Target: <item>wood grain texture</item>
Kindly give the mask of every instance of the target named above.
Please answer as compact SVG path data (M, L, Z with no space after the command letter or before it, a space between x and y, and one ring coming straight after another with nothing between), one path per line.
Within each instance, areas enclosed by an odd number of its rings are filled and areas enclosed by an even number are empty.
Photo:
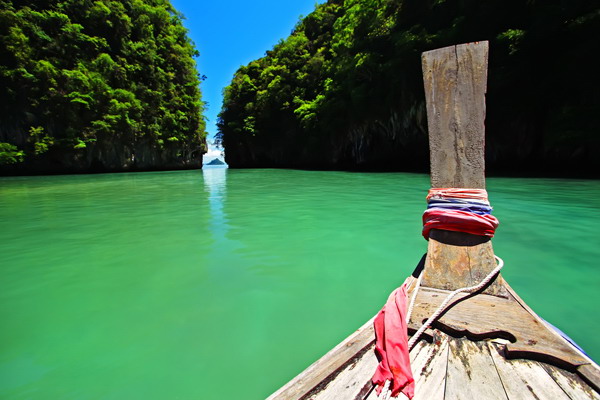
M488 42L478 42L444 48L422 53L422 63L427 109L432 187L477 188L485 188L485 161L484 157L485 117L485 96L487 85ZM474 244L475 239L470 235L454 232L433 230L430 237L423 286L452 290L477 284L491 271L496 267L491 242L487 241ZM500 285L495 283L485 290L487 294L506 295Z
M450 349L448 357L448 362L445 392L445 400L470 400L475 399L498 400L508 400L488 349L484 342L473 342L467 339L452 339L449 341Z
M422 369L426 366L427 360L429 360L433 354L435 348L436 347L425 341L421 341L410 351L411 369L415 380L421 375ZM359 400L378 400L377 391L373 389L367 396Z
M477 285L497 266L491 241L486 241L477 243L471 235L465 233L436 230L432 230L428 245L428 250L425 265L423 281L423 286L449 290L455 290L459 288ZM483 293L507 297L508 295L502 284L502 279L496 279Z
M540 363L540 364L570 398L574 400L600 400L600 395L584 382L578 375L548 364Z
M572 369L588 364L588 360L571 348L565 340L557 336L544 324L539 321L519 304L515 300L482 294L477 295L462 301L467 295L459 294L449 310L441 316L434 326L456 335L465 335L472 339L499 337L515 341L505 345L507 355L512 358L526 358L544 361L561 366L567 366ZM430 288L422 288L417 295L416 304L409 322L409 328L416 329L438 308L449 292Z
M422 359L424 363L422 368L415 368L422 370L419 374L415 376L415 395L413 400L443 400L444 396L446 375L448 359L449 345L449 340L447 335L440 335L432 344L426 345L427 353L423 355ZM420 356L423 350L421 350Z
M598 365L592 362L588 363L590 364L582 365L577 369L577 373L592 387L597 391L600 391L600 369Z
M569 347L571 351L576 353L581 357L587 361L587 363L580 365L577 369L577 374L592 388L597 392L600 392L600 366L567 341L557 332L552 329L550 329L551 334L554 335L555 339L563 342L565 346ZM545 321L540 317L527 305L507 282L504 282L504 285L511 298L517 302L525 309L539 322L546 325Z
M277 391L267 398L270 400L293 400L304 398L310 396L312 391L317 391L321 386L325 386L332 380L342 371L344 367L353 362L353 360L357 355L361 355L365 348L373 344L375 339L373 325L373 318L330 351Z
M426 52L421 56L427 106L427 114L430 146L431 180L432 187L485 188L484 136L485 104L485 96L487 84L488 42L478 42L443 48Z
M489 344L489 350L507 395L509 399L514 400L546 399L559 400L568 400L570 398L538 362L529 360L507 360L501 354L501 350L496 344Z
M366 383L370 381L378 365L378 361L374 351L374 343L359 357L355 359L349 364L338 374L334 380L330 382L317 393L306 398L312 400L355 399L363 389Z

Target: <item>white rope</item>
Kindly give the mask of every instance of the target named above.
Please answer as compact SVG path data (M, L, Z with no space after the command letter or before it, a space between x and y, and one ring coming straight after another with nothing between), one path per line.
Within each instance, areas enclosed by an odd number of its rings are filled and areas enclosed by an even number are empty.
M380 393L377 397L382 400L386 400L389 399L389 395L391 395L391 391L389 389L391 382L390 380L386 380L384 386L381 391Z
M503 260L497 256L494 256L498 263L497 267L492 271L477 285L458 289L450 293L438 308L412 337L408 344L409 352L413 347L423 333L438 317L446 308L451 299L457 294L465 292L474 292L479 290L491 281L500 271L504 265ZM408 325L414 306L418 291L421 285L423 275L423 271L421 271L412 294L410 303L407 310L406 319ZM391 382L390 380L386 380L385 384L377 398L381 400L390 400L392 392L390 388Z
M430 326L432 322L436 320L439 315L443 312L450 301L457 294L465 292L474 292L479 290L485 286L488 283L497 275L504 265L503 260L497 256L494 256L498 263L497 267L492 271L477 285L458 289L450 293L438 308L412 337L408 344L409 351L411 350L425 330Z
M387 380L384 387L381 392L377 397L377 399L384 400L400 399L404 400L408 400L408 397L401 392L395 397L391 397L392 392L389 388L391 381Z
M422 279L423 275L423 271L420 272L415 288L413 289L413 293L409 305L406 316L406 323L408 324L410 320L410 316L411 316L413 310L416 297L421 284Z

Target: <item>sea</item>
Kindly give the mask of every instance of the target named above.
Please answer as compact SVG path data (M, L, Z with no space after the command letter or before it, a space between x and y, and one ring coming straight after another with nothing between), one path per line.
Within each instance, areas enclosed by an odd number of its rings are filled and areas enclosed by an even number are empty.
M205 166L203 170L161 172L0 178L0 399L264 399L375 315L389 295L411 273L428 246L421 234L421 220L430 178L425 174L333 172L267 169L242 170ZM594 360L600 361L600 260L600 180L585 180L488 177L489 196L500 225L493 240L494 252L505 261L503 276L531 308L578 343Z

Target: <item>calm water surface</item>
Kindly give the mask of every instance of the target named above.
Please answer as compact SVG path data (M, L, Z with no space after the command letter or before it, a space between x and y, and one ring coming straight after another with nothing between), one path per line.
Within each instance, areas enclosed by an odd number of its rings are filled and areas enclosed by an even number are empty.
M262 399L291 378L375 314L395 287L406 278L427 248L419 232L429 180L424 174L380 174L208 168L202 171L48 177L0 178L0 397L6 399ZM504 276L534 310L574 338L594 359L600 359L600 340L593 332L599 332L600 278L600 182L538 179L488 179L488 191L501 225L494 241L495 252L506 260Z

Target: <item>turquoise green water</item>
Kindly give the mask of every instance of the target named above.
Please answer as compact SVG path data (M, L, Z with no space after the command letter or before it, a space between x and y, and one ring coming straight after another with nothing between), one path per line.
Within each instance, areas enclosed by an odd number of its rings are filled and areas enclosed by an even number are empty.
M420 235L420 219L429 182L426 175L260 170L207 169L203 171L47 177L0 178L0 399L260 399L267 396L375 314L393 289L409 274L426 249L426 242ZM496 253L506 261L504 276L533 309L574 338L593 358L600 358L599 329L600 277L600 182L536 179L497 179L488 179L488 190L501 225L493 242Z

